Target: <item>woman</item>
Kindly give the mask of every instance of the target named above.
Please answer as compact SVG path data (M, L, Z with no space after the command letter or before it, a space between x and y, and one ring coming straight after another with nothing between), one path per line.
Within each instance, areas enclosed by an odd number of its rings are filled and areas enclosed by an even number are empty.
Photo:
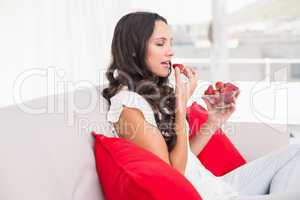
M110 85L102 91L110 106L107 118L112 125L112 130L115 136L124 138L153 153L184 175L193 184L204 200L225 199L242 199L242 194L257 195L267 193L268 188L275 174L292 160L299 159L300 151L298 147L285 150L276 153L277 159L269 156L244 166L221 178L216 177L204 168L196 156L204 147L214 132L228 119L235 109L235 102L225 111L220 112L206 101L209 113L208 120L191 141L188 140L188 126L186 120L186 111L187 101L192 95L197 85L198 76L196 72L190 68L186 68L185 76L189 79L186 84L182 82L179 69L175 68L175 91L169 83L168 79L171 73L171 59L173 55L171 31L165 19L157 14L146 12L134 12L126 15L120 19L115 28L112 44L112 61L106 74ZM275 167L270 176L261 178L256 174L266 169L264 165L272 163ZM251 184L259 179L259 184ZM300 169L296 172L300 175Z

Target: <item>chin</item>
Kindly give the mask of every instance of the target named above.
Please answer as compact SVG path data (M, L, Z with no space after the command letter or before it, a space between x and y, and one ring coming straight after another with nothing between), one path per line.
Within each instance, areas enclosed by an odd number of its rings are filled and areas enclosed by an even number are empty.
M163 78L167 78L169 74L167 73L160 73L162 74L158 74L158 76Z
M160 77L165 77L165 78L169 76L169 69L165 70L164 71L160 73Z
M159 70L155 71L152 71L152 73L159 77L163 77L164 78L168 77L169 73L169 69L163 69L165 70L161 70L157 71Z

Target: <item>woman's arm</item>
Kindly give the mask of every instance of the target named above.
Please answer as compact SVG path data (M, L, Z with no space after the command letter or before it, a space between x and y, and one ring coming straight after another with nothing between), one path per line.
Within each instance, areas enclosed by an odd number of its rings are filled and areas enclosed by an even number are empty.
M175 146L171 152L170 153L170 161L172 165L173 166L180 172L184 175L187 159L187 148L188 142L186 122L185 119L186 113L187 112L183 111L182 112L178 111L175 115L175 129L177 136L177 142Z
M218 128L214 125L208 122L204 124L190 141L190 142L191 151L196 155L198 155L204 148L210 139L211 137L217 129Z
M206 122L195 135L190 141L190 145L192 152L196 155L198 155L203 149L210 139L213 134L225 123L235 110L235 103L236 99L235 98L232 104L227 108L225 110L217 108L212 105L206 100L204 100L207 106L208 110L208 119Z
M180 173L184 174L186 166L187 161L188 149L188 136L186 124L186 107L188 99L191 97L197 85L197 73L189 68L185 68L185 72L184 75L188 78L188 82L184 84L181 80L179 68L175 67L175 90L176 99L175 122L175 130L177 137L177 143L173 149L170 153L170 161L178 170Z
M117 132L119 136L126 139L142 148L143 148L151 152L163 160L170 165L169 154L166 143L159 129L150 124L146 122L143 114L139 109L134 108L124 107L120 116L118 122L114 123Z
M174 148L169 155L167 145L159 129L146 122L143 113L139 110L134 108L124 107L118 122L114 124L117 132L120 137L124 138L145 149L153 153L160 158L177 170L183 174L186 165L187 153L187 141L186 128L184 123L183 125L184 120L180 120L186 115L182 114L176 114L176 125L178 132L176 132L178 135L177 142Z

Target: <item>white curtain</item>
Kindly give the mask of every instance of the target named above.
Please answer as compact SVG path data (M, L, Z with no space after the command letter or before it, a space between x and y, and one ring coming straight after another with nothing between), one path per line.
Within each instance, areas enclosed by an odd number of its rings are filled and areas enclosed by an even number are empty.
M105 82L104 77L104 72L109 61L111 40L114 26L119 18L124 14L130 10L130 0L25 0L0 0L0 70L1 74L0 79L0 88L1 94L0 103L0 107L12 104L42 96L50 95L56 93L65 92L63 88L66 84L70 84L76 87L81 83L102 84Z

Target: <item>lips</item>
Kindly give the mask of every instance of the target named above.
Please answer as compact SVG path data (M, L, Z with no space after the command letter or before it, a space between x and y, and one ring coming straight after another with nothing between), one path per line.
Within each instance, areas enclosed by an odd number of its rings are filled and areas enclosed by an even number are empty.
M162 64L163 66L168 68L169 66L170 68L170 62L168 61L164 62L161 62L161 66Z

